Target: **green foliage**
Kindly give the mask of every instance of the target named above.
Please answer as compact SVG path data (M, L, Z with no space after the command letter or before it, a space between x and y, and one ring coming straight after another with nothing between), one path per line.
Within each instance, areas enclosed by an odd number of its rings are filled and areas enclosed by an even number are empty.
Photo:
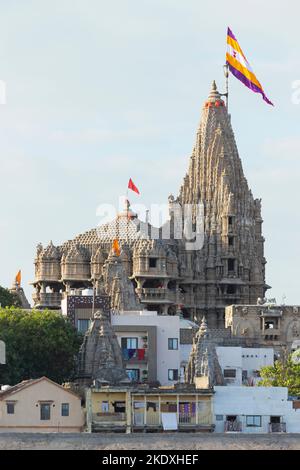
M0 339L6 343L6 359L7 365L2 367L0 378L2 383L13 385L25 379L34 378L45 376L59 383L66 381L71 379L74 372L75 364L75 359L79 349L82 340L73 326L64 318L60 314L50 311L34 311L26 312L17 308L8 308L4 309L0 309Z
M288 387L289 395L300 395L300 364L294 364L291 359L290 355L286 362L276 361L273 366L268 366L264 367L260 370L260 374L262 378L259 384L261 386L277 386Z
M18 298L15 294L13 294L7 289L0 286L0 303L1 307L6 307L15 306L19 307L20 306L20 302Z

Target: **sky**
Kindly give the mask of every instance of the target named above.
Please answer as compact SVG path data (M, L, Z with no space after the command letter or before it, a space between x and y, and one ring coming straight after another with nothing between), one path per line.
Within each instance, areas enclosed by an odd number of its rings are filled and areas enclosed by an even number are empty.
M227 26L231 27L270 100L275 104L274 109L234 78L230 78L230 111L236 139L246 176L255 198L262 198L263 226L267 262L266 282L273 287L267 295L287 304L300 304L299 286L300 272L300 140L299 129L300 107L300 37L299 28L300 4L297 0L277 1L223 1L204 2L197 0L42 0L0 0L0 85L5 84L5 98L0 105L0 285L10 286L18 270L22 268L23 286L30 301L33 288L29 284L34 278L34 257L38 242L59 244L99 224L96 208L103 203L117 204L131 177L142 193L138 201L133 194L132 201L144 204L165 203L170 193L177 195L194 143L202 106L214 78L220 90L224 88L223 66L225 59Z

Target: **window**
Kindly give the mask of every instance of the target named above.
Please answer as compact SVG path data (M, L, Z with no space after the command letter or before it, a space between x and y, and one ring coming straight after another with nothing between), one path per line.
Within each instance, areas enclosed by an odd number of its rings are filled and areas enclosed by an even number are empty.
M125 402L113 402L112 404L114 408L114 411L117 413L125 413L126 411L126 409Z
M230 216L228 218L228 224L230 227L233 223L233 218L234 217Z
M14 414L15 412L15 403L6 403L7 410L7 414Z
M168 380L171 381L177 381L178 379L178 369L169 369L168 372Z
M40 419L43 420L50 420L50 404L48 403L42 403L40 406Z
M109 402L107 401L103 401L101 407L102 412L107 413L109 412Z
M69 403L62 403L61 408L61 416L67 416L65 417L69 416Z
M233 272L235 269L235 260L231 258L229 258L228 261L228 272Z
M137 349L138 347L138 338L135 338L130 337L126 338L121 338L121 345L122 349Z
M224 378L235 378L236 376L236 369L224 369Z
M216 415L216 421L223 421L223 415Z
M140 378L140 370L138 369L126 369L126 372L129 378L132 382L138 382Z
M157 267L157 258L149 258L149 266L150 268L154 268Z
M176 338L169 338L168 341L168 349L171 350L178 350L178 339Z
M248 371L246 370L242 370L242 380L246 380L248 377Z
M236 292L236 286L234 285L228 285L227 288L227 294L235 294Z
M275 424L277 424L281 422L281 417L279 416L271 416L270 419L270 423Z
M79 333L85 334L88 329L90 325L90 320L88 319L78 319L77 322L77 329Z
M228 239L228 245L230 246L234 246L234 237L233 236L229 236Z
M261 416L246 416L246 426L249 427L261 427Z

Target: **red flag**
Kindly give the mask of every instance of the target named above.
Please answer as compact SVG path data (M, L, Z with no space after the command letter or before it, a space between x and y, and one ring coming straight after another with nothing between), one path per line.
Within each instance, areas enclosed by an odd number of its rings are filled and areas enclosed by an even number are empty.
M128 185L128 189L130 189L138 194L140 194L138 189L134 184L131 178L130 177Z

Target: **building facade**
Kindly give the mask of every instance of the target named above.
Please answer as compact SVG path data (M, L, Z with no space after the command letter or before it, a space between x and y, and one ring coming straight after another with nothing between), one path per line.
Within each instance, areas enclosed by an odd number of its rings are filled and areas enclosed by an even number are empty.
M288 390L284 387L220 387L216 386L214 389L214 417L215 431L220 433L227 432L264 433L281 432L296 433L300 433L300 410L295 408L292 401L288 399Z
M230 330L231 336L251 341L263 346L273 347L279 359L283 355L299 348L300 346L300 306L280 306L269 304L257 304L255 305L234 305L226 307L225 318L225 327Z
M174 430L208 432L213 432L212 401L213 391L171 387L165 388L161 387L153 389L114 387L103 387L99 388L91 387L87 392L86 400L87 418L87 431L92 432L135 432L142 431L157 432L163 430Z
M80 397L45 377L38 379L24 381L12 387L6 387L0 391L0 432L80 432L84 429L85 423L85 418L81 403Z

